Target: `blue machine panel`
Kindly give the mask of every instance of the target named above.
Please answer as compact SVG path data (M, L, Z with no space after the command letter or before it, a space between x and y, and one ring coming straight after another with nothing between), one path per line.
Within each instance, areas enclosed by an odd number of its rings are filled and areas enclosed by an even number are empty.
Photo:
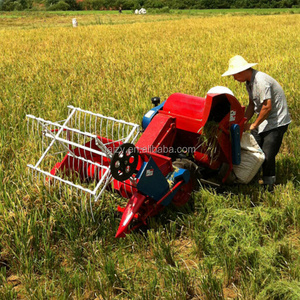
M142 193L158 201L169 191L171 187L181 180L183 180L185 184L189 181L190 177L190 172L185 169L178 168L173 172L171 172L166 179L152 158L150 158L148 162L144 162L144 163L140 170L135 177L139 180L137 184L137 189ZM166 206L171 202L173 198L180 188L181 185L171 193L161 204ZM172 183L170 188L168 180Z
M179 168L178 169L168 175L167 178L169 180L173 183L172 186L173 186L178 182L181 180L185 181L183 182L187 184L190 178L190 173L187 169L183 169ZM166 206L169 205L173 198L179 190L182 185L181 185L175 189L161 204Z
M241 162L241 155L240 136L240 126L237 124L233 124L230 129L231 133L231 137L232 153L232 163L235 165L239 165Z
M162 109L166 101L163 102L157 106L148 111L143 117L142 122L142 128L145 130L153 118L158 112L161 108Z
M158 201L166 194L169 189L169 185L166 179L152 158L151 156L149 160L146 164L145 162L140 171L137 175L137 178L139 178L139 182L137 184L137 189L142 193L149 196L155 200Z

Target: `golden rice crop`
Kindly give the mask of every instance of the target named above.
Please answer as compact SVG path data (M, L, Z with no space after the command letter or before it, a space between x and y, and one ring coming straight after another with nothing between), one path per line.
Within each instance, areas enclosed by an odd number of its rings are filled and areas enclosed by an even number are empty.
M165 98L175 92L204 96L211 87L218 85L228 86L243 104L248 103L245 88L231 78L224 78L220 76L227 68L227 64L230 57L237 54L244 56L249 61L259 63L258 69L266 72L275 77L282 85L286 93L293 118L296 122L299 109L299 76L298 72L299 52L299 35L297 30L300 21L298 15L282 15L278 16L267 16L192 18L170 21L116 25L80 26L76 28L68 27L45 28L25 30L2 30L0 37L0 72L1 84L0 89L2 126L18 139L25 133L16 129L22 127L26 112L53 120L64 118L66 113L66 106L70 104L111 116L140 123L142 116L150 106L150 98L154 96Z
M226 17L198 18L171 21L118 25L80 26L76 28L35 29L27 30L10 30L1 32L0 43L1 92L3 109L9 109L6 113L13 113L11 109L20 111L20 107L28 106L27 112L33 112L42 108L45 117L59 115L67 104L78 105L107 114L138 121L149 106L148 100L155 95L166 97L174 92L179 92L203 96L210 87L217 85L225 85L232 89L240 101L247 103L244 87L228 78L221 78L220 74L227 68L228 59L235 54L240 54L250 61L259 62L258 68L274 76L283 86L287 94L289 105L299 107L295 100L299 98L297 63L299 59L299 36L297 29L299 25L299 17L295 15L276 16Z

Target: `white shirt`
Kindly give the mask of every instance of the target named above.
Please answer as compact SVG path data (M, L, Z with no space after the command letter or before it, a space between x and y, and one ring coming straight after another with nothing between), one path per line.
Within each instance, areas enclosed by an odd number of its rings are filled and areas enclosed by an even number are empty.
M259 114L261 110L263 102L266 100L271 99L272 108L270 113L267 119L262 122L258 127L258 133L264 132L276 128L289 124L291 120L284 91L278 82L270 76L262 72L255 70L253 70L251 81L246 83L246 87L250 98L254 103L254 109L255 113Z

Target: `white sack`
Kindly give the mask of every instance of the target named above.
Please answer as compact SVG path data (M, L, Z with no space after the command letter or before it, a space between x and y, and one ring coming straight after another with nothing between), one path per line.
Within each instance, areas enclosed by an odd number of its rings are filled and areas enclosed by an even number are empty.
M265 155L257 143L253 135L248 132L244 132L242 136L241 143L241 161L240 165L233 165L233 171L236 177L237 177L236 182L246 184L250 182L259 170L265 159Z
M73 17L72 22L73 27L77 27L78 25L78 23L75 17L74 19Z

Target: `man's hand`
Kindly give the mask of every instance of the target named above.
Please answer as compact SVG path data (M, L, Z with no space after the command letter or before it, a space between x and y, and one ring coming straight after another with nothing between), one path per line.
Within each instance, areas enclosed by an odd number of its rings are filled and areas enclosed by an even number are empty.
M250 125L253 125L253 128L251 129L250 127L250 130L257 128L263 121L267 119L271 111L272 107L271 99L264 100L262 107L258 116L254 123Z
M244 132L250 130L250 126L253 125L249 123L245 123L244 126Z
M264 101L260 112L258 117L257 118L254 122L255 123L249 124L251 123L246 123L244 126L244 131L251 130L253 130L257 128L264 120L268 118L269 115L272 108L272 106L271 99L269 99Z
M256 129L257 127L253 124L255 123L249 124L251 123L246 123L244 126L244 131L246 131L251 130L249 131Z

